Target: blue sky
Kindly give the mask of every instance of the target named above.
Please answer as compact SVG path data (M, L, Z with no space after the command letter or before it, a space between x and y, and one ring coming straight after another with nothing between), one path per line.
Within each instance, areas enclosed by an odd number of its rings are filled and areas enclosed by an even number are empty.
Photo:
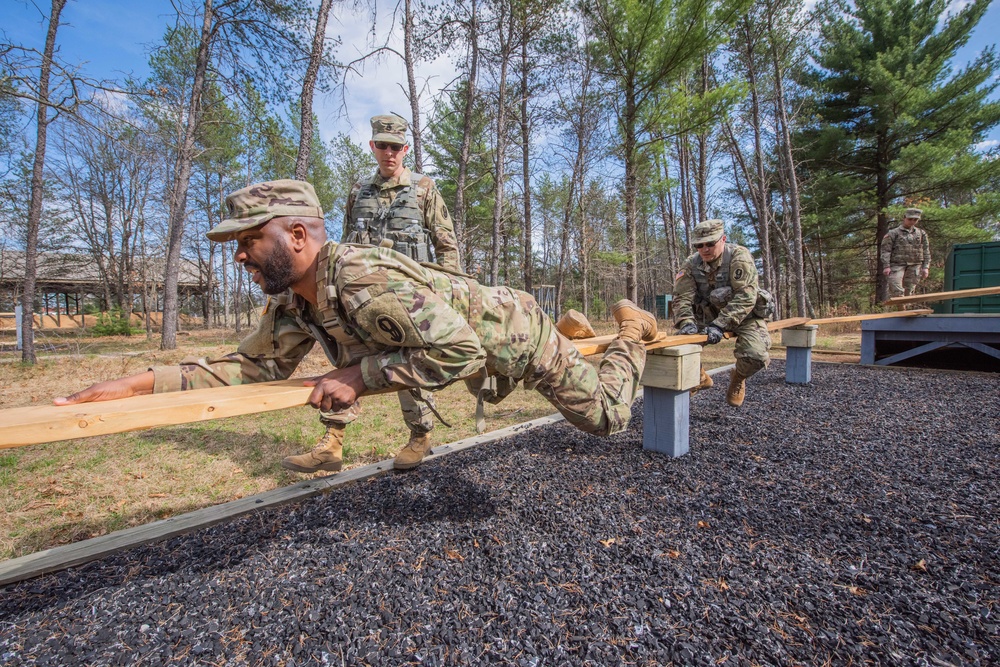
M132 72L141 78L147 71L148 50L160 41L165 28L175 19L169 0L70 0L63 12L58 38L61 61L81 65L82 73L90 77L113 79ZM322 138L327 141L340 132L349 133L360 145L369 138L368 117L391 109L409 117L409 107L403 92L405 72L398 58L391 57L348 80L347 103L343 107L334 99L317 99L316 111ZM45 0L0 0L4 16L2 29L10 41L42 48L49 2ZM346 35L338 54L340 61L351 60L367 50L373 37L367 12L352 12L344 6L354 3L336 3L327 36ZM986 47L995 44L1000 25L1000 3L992 3L969 43L959 54L959 60L969 59ZM454 70L447 58L443 57L431 64L421 63L417 75L425 78L423 82L433 93L450 83ZM391 31L395 46L402 52L401 41L383 9L391 10L396 4L382 3L376 33L380 40ZM1000 143L1000 128L995 128L990 137L991 143ZM430 110L431 100L426 95L423 103L425 114ZM963 6L968 0L952 0L952 6Z

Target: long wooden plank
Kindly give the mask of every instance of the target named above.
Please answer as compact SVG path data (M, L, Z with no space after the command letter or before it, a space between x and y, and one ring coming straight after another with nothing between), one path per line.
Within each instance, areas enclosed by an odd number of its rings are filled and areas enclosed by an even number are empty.
M847 322L853 322L887 318L910 317L920 315L924 315L933 313L932 309L915 309L917 310L882 313L866 314L813 319L807 324L818 325Z
M661 333L655 341L646 344L647 350L651 350L688 344L702 344L707 342L707 336L702 334L684 335L666 335ZM598 337L583 339L573 341L579 351L585 356L602 353L616 337L615 335L606 335ZM809 318L802 317L766 322L769 332L801 325L809 322ZM727 332L726 338L734 337Z
M86 437L242 415L304 405L313 388L303 386L300 379L161 394L154 394L107 401L64 406L44 405L13 408L0 411L0 449Z
M989 287L960 290L890 298L884 302L884 305L901 305L966 298L970 297L985 296L1000 294L1000 286Z
M302 386L302 379L139 396L125 399L65 406L43 405L0 410L0 449L11 448L143 429L238 416L305 405L313 388ZM704 335L688 336L662 336L646 346L650 349L707 341ZM596 346L597 352L584 351L584 354L594 354L607 348L614 336L573 341L585 351ZM771 330L804 323L807 317L768 323Z

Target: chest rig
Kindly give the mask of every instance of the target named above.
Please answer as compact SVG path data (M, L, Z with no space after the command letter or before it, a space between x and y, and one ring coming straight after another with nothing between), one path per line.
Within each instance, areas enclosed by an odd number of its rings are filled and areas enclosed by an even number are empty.
M351 211L352 225L345 242L377 245L386 238L393 242L392 249L419 262L435 262L430 234L425 226L423 210L432 182L430 178L417 173L410 173L410 184L399 189L389 205L385 205L379 195L381 190L374 177L363 183L358 191Z
M720 264L714 272L704 270L697 264L692 274L697 286L695 305L704 308L711 305L711 292L716 289L730 287L729 276L733 250L732 244L726 243Z
M327 244L322 248L317 263L317 309L320 322L315 322L304 309L298 318L300 326L312 332L313 336L320 344L331 364L338 368L349 366L369 352L364 342L354 334L353 329L342 320L338 311L339 303L336 288L330 279L330 267L333 244Z
M702 322L714 320L732 298L734 292L730 280L730 267L736 246L726 243L720 264L715 271L705 271L697 265L692 273L697 287L694 308L701 313ZM768 319L774 314L774 299L770 292L762 288L758 288L757 299L753 309L747 316Z

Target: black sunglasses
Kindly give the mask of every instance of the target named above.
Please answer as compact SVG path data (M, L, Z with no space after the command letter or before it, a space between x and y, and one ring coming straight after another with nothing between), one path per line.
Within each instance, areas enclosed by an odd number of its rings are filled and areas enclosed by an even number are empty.
M381 141L377 141L373 143L377 149L382 150L392 150L396 152L401 151L405 146L402 144L393 143Z
M704 243L696 243L692 246L696 249L699 249L708 247L712 247L718 243L718 238L716 241Z

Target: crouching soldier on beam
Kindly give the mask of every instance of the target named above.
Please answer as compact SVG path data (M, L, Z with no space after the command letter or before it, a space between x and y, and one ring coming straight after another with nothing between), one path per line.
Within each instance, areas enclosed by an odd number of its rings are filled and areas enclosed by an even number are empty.
M96 384L68 397L54 399L57 405L122 398L134 395L283 379L288 377L318 340L336 369L304 383L314 388L307 402L324 412L350 409L362 394L415 388L436 390L462 379L478 394L486 377L502 376L505 389L492 398L499 400L520 381L543 394L570 423L584 431L604 436L626 429L647 355L644 342L656 339L656 319L627 300L617 302L612 311L620 330L596 368L586 361L529 294L506 287L487 287L467 276L424 265L387 248L327 242L322 212L310 183L282 180L256 184L227 196L229 218L208 232L211 241L237 241L234 258L270 298L257 328L233 353L217 359L189 360L178 366L152 368L145 373Z
M772 297L767 291L759 288L757 271L750 251L743 246L726 243L722 220L707 220L696 225L692 233L692 241L696 252L687 259L675 279L673 294L673 319L680 335L703 333L708 336L708 345L720 342L727 331L736 335L735 367L731 373L726 399L731 406L739 407L744 403L747 379L769 364L770 337L765 323L773 311ZM701 382L693 391L713 386L712 379L701 369Z

